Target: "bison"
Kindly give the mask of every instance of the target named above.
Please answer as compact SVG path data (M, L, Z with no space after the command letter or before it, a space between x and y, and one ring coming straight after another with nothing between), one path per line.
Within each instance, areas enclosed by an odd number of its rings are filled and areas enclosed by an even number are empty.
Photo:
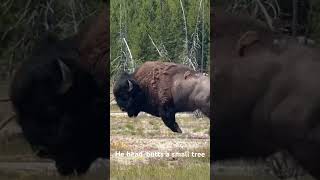
M76 36L61 40L49 33L37 44L29 58L25 60L17 70L11 84L10 95L12 103L18 117L18 122L22 129L24 136L38 156L54 160L59 173L63 175L82 174L86 172L90 166L92 162L98 158L108 158L109 140L108 130L109 125L107 117L107 108L108 104L104 87L106 83L107 72L108 42L107 13L106 6L99 16L87 27Z
M320 179L320 168L318 164L320 157L319 153L320 147L320 123L318 118L320 114L320 85L318 81L320 70L320 49L308 47L299 43L293 38L271 32L263 23L246 16L236 16L228 14L218 8L214 13L214 26L212 36L213 42L212 47L214 51L212 67L212 74L214 81L212 101L214 122L211 130L212 142L212 161L231 159L266 157L278 151L288 151L299 164L315 178ZM243 48L242 52L239 56L239 39L249 31L256 32L257 37L251 40L252 44Z
M93 17L89 23L82 29L80 31L74 38L78 46L79 58L74 60L73 64L81 69L86 72L90 73L98 83L101 88L105 90L108 88L109 76L108 77L109 71L109 44L110 28L108 28L110 19L109 18L109 8L106 6L104 6L101 12L98 16Z
M175 120L175 113L180 112L193 111L197 109L201 110L205 115L209 117L210 109L210 103L209 99L210 95L210 82L209 77L205 76L201 73L195 71L183 65L165 62L155 61L146 62L135 70L133 74L123 73L117 81L114 86L113 92L117 103L121 110L127 112L129 117L136 117L141 111L146 112L154 116L161 117L165 125L173 131L180 133L182 132Z

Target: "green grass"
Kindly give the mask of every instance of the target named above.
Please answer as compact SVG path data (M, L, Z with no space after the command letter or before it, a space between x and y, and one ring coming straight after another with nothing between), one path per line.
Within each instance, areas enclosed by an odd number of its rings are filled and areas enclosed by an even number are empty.
M171 166L166 162L165 163L160 161L155 163L135 165L136 166L122 166L114 163L111 167L111 180L151 180L149 179L156 180L162 180L166 179L175 180L195 180L193 179L202 180L210 180L210 168L209 163L201 163L197 164L193 163L187 163Z
M3 180L103 180L107 179L107 175L106 174L101 172L97 173L89 173L83 176L79 177L63 177L57 174L58 173L48 172L32 172L28 171L26 172L22 171L16 172L10 172L0 171L0 179Z
M191 131L195 132L194 133L203 131L203 128L199 127L197 127Z
M129 123L125 125L125 128L129 131L134 131L135 130L135 126L134 128L133 124L129 124Z

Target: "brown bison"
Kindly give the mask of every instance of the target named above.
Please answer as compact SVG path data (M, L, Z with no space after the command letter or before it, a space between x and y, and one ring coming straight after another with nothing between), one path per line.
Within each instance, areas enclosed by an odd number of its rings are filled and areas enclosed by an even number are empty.
M110 28L108 28L110 19L109 18L109 8L106 6L104 6L101 11L98 15L91 18L88 23L86 23L82 29L80 29L79 33L74 36L70 38L77 46L77 49L79 54L79 58L70 59L68 62L73 65L91 74L102 88L106 90L107 86L109 77L108 78L109 67L108 69L109 61L108 57L109 53L109 38Z
M320 168L319 164L320 158L320 123L319 119L320 113L320 84L318 78L320 74L320 53L319 49L307 47L299 43L293 38L271 32L260 22L246 16L238 16L230 15L220 10L216 10L214 15L213 41L212 47L214 50L212 68L214 83L212 101L214 122L212 128L212 161L239 158L249 158L266 157L278 151L287 151L315 178L320 179ZM240 56L238 47L240 38L250 31L256 33L256 38L252 38L251 43L240 43L245 45Z
M100 15L91 22L87 28L74 37L62 40L49 34L35 47L29 58L25 60L16 72L13 80L11 86L10 94L13 105L18 117L18 122L22 129L24 135L36 153L41 157L53 159L60 174L64 175L79 174L86 173L92 162L98 158L109 158L109 136L107 132L109 125L109 121L106 116L108 103L106 97L108 97L104 91L103 84L107 84L106 79L107 75L108 39L109 34L106 7Z
M119 79L115 84L113 91L118 105L120 109L127 112L129 117L137 116L142 111L146 112L154 116L161 117L166 126L170 128L174 132L182 133L182 132L175 120L175 113L180 112L193 111L199 108L205 115L209 116L210 110L210 103L209 99L210 93L210 82L209 78L201 73L194 71L186 66L178 64L155 61L147 62L142 65L132 74L123 73Z

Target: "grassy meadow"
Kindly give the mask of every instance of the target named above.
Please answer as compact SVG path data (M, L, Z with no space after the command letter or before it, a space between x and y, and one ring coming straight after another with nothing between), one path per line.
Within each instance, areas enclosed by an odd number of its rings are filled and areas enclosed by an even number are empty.
M206 118L196 118L189 114L176 114L177 121L183 132L182 134L173 133L165 126L160 118L154 117L141 112L137 118L130 118L125 114L120 112L116 105L111 105L111 151L110 170L111 180L123 180L128 179L132 180L139 179L143 180L152 179L158 180L163 179L172 179L176 180L193 179L207 180L210 179L210 164L209 166L210 157L209 120ZM192 157L192 153L202 153L203 157ZM157 153L162 155L168 153L169 156L156 156ZM121 152L125 156L120 156L117 152ZM136 153L136 155L131 155L126 153Z

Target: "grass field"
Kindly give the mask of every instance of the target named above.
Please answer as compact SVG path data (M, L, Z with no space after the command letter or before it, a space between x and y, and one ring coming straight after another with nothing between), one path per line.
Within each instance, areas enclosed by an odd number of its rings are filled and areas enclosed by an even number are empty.
M119 179L123 180L127 179L134 180L151 180L149 179L157 180L161 180L168 179L173 180L186 179L195 180L193 179L205 180L209 179L210 173L210 168L208 164L201 163L199 164L185 161L186 164L176 165L170 165L170 163L163 161L158 162L154 162L147 164L139 164L132 166L125 166L117 164L111 164L111 180Z
M144 114L140 115L136 118L129 118L116 113L111 115L111 160L110 164L111 168L110 172L112 180L138 179L147 180L151 179L158 180L164 179L183 180L193 179L206 180L210 179L210 164L209 166L210 156L209 121L206 117L197 119L191 116L177 116L177 121L183 132L182 134L172 133L163 123L161 119ZM192 153L202 153L203 157L192 157ZM112 112L119 112L116 106L112 106ZM122 157L119 153L123 153Z

